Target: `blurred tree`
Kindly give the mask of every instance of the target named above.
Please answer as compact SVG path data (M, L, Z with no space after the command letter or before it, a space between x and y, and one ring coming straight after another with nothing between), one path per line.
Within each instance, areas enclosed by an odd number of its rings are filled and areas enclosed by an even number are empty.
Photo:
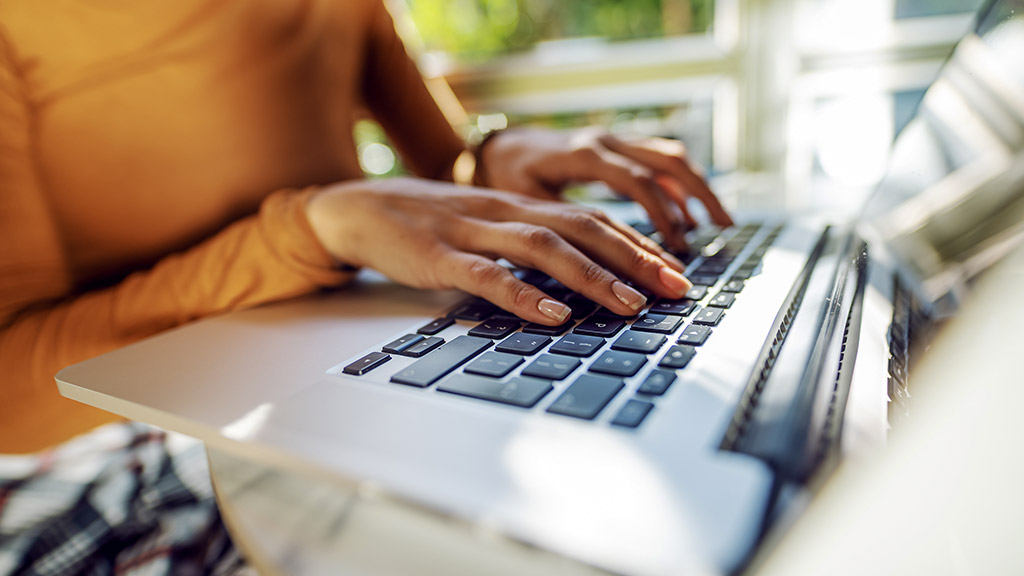
M463 61L479 61L495 55L524 50L539 42L580 37L598 37L614 40L639 39L707 32L712 20L713 0L407 0L413 17L428 49L444 51Z

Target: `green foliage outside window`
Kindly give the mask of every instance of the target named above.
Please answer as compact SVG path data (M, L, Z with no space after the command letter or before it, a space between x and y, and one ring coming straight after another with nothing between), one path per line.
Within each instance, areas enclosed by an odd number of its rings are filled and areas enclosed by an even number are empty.
M407 0L414 20L429 50L444 51L462 60L479 61L496 55L528 49L539 42L580 37L598 37L614 40L638 39L706 32L711 24L713 0Z

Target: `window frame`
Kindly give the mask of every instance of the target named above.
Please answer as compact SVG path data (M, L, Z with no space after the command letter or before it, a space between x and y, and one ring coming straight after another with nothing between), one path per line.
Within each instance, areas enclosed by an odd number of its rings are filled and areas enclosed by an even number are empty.
M970 28L974 15L959 14L890 20L884 34L875 34L858 46L828 44L828 30L814 37L799 36L796 29L815 0L717 0L710 33L652 39L610 42L592 39L575 39L543 43L526 52L502 56L482 64L462 65L441 54L424 54L421 64L426 76L443 78L469 113L501 112L512 115L542 115L584 112L595 109L654 107L708 99L712 102L711 153L716 171L761 172L780 175L785 191L779 199L788 206L806 200L812 186L813 145L804 138L809 106L817 99L843 93L858 85L870 85L875 92L926 87L963 33ZM893 6L895 0L873 0Z

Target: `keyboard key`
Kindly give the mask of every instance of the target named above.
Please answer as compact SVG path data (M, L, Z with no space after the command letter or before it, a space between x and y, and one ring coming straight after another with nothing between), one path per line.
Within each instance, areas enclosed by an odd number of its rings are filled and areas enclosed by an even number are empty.
M343 368L343 372L346 374L360 376L378 367L391 359L390 355L379 352L371 352L365 356L351 363Z
M696 277L704 276L717 277L721 275L728 267L728 263L723 261L714 261L709 259L707 260L694 270L688 271L689 275Z
M674 371L654 369L650 372L641 385L637 390L637 394L652 395L660 395L664 394L676 379L676 375Z
M734 303L736 296L734 293L726 292L722 291L715 295L708 303L708 307L725 308L729 308Z
M671 334L682 324L683 320L681 317L670 315L652 314L648 313L632 324L632 329L636 330L666 334Z
M593 372L598 372L613 375L627 377L635 375L646 362L647 360L645 355L628 352L618 351L607 351L600 356L595 362L590 365L589 370Z
M574 325L574 322L571 320L561 325L555 326L550 326L534 323L529 323L521 330L526 333L553 336L561 335Z
M720 322L725 310L721 308L705 308L698 313L694 318L692 322L696 324L711 326L715 326Z
M703 344L711 332L711 328L707 326L696 325L692 325L685 327L676 343L695 346L699 346Z
M657 230L655 226L651 223L646 221L640 221L636 222L631 222L628 224L636 230L636 231L645 236L650 236L654 234Z
M583 321L572 331L577 334L602 337L609 337L614 335L625 326L625 321L621 319L609 316L601 315L595 315Z
M477 337L496 339L503 338L509 334L517 330L522 326L522 322L518 319L506 316L493 316L470 330L469 335Z
M688 298L677 300L661 300L656 303L650 308L650 312L661 314L667 314L679 316L688 316L697 306L695 301Z
M568 357L549 354L543 354L537 358L523 369L522 375L551 380L561 380L565 378L578 368L583 363L575 358Z
M687 278L695 285L702 285L711 286L715 284L719 279L719 275L715 274L702 274L698 275L687 275Z
M532 407L554 388L548 381L527 378L516 377L506 381L502 381L465 374L455 374L437 387L439 391L525 408Z
M576 293L558 281L552 278L536 287L552 298L568 305L568 300L576 294Z
M605 376L585 374L577 378L547 410L550 413L559 414L589 420L595 418L624 386L621 380Z
M677 345L671 347L662 359L659 365L663 367L679 369L684 367L688 364L695 354L695 348L691 346L681 345Z
M492 345L491 340L467 336L458 336L429 355L424 357L392 376L391 381L398 383L421 387L426 387L432 384L442 377Z
M499 344L495 349L501 352L524 355L533 355L551 342L551 338L547 336L526 334L522 333L515 333Z
M612 425L627 428L637 428L654 407L653 403L634 399L630 399L620 410L611 422Z
M521 269L514 272L515 276L522 281L533 286L537 286L547 281L551 277L541 271L533 269Z
M474 300L463 304L450 315L458 319L479 322L501 311L498 307L489 302L481 300Z
M754 268L750 267L741 267L735 272L730 279L730 281L735 280L746 280L754 275Z
M399 354L406 349L424 339L423 335L415 334L407 334L389 343L382 347L383 352L394 354Z
M663 345L666 340L665 336L628 330L621 335L612 345L612 349L646 354L650 354L656 351Z
M407 347L400 352L401 355L418 358L427 354L442 345L446 341L439 337L429 337Z
M550 352L567 355L581 357L589 357L604 345L605 340L598 337L570 333L562 338L549 349Z
M564 303L571 308L571 318L577 320L590 315L598 309L599 305L579 294L573 294L568 297Z
M694 286L690 289L686 295L686 298L691 300L698 301L704 298L709 290L709 286L705 285L699 285L694 282Z
M481 355L470 363L464 368L464 372L497 378L502 378L508 374L524 361L521 356L499 352L489 351Z
M455 319L450 317L445 317L443 318L438 318L423 326L417 330L418 333L426 335L436 335L448 327L455 323Z
M722 292L728 292L737 293L741 292L745 284L743 280L730 280L721 288Z
M594 317L605 317L626 321L637 318L638 314L622 315L616 313L605 307L600 307L594 315ZM635 289L642 293L646 292L634 286ZM648 299L652 299L649 296Z
M754 249L750 254L749 259L755 259L759 261L762 259L769 249L768 245L762 245Z

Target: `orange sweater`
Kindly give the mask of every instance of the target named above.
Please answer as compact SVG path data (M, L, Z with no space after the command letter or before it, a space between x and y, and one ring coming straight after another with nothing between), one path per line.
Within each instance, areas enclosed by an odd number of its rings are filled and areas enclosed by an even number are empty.
M368 111L380 121L414 173L428 177L443 178L464 145L431 98L379 0L157 0L138 2L59 0L5 0L0 5L0 453L39 450L115 417L58 396L53 376L61 367L198 318L306 293L346 281L314 237L303 214L312 187L361 176L352 135L354 122Z

